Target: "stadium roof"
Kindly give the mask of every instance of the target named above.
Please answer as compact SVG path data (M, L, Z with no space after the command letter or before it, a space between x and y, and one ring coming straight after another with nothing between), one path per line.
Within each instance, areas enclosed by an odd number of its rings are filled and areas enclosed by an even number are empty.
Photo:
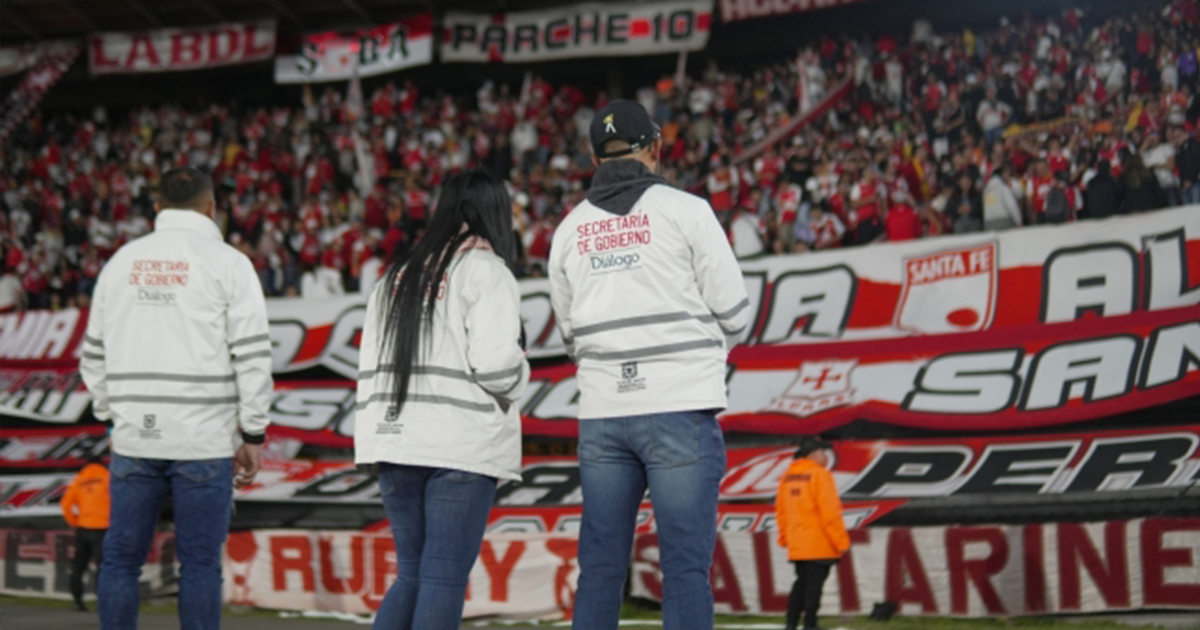
M127 31L167 27L194 26L229 21L277 18L281 32L316 31L358 27L392 20L422 12L452 10L498 11L536 8L564 2L551 0L5 0L0 6L0 43L6 45L66 37L80 37L93 31Z

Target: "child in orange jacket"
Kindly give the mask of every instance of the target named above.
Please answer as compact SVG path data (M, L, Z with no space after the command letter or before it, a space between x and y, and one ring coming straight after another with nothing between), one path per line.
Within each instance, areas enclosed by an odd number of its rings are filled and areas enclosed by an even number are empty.
M776 498L776 515L780 546L787 547L789 558L795 566L796 578L789 597L786 629L797 629L801 610L805 612L804 629L817 628L818 612L822 590L831 568L849 548L849 538L843 520L842 507L832 475L828 470L830 444L815 437L805 437L795 455L795 460L781 479Z
M85 611L83 577L90 563L94 561L99 568L101 562L103 541L110 523L110 495L109 491L110 471L97 459L93 458L74 479L68 487L60 502L64 518L68 525L76 529L75 547L70 579L70 589L78 610Z

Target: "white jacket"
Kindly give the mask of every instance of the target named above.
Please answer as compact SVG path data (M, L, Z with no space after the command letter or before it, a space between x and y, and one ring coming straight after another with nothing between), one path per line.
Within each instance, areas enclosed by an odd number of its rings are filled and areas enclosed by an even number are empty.
M585 200L566 217L555 234L550 256L551 299L557 322L569 352L578 365L581 419L705 409L723 409L726 405L726 358L735 338L746 329L751 311L741 270L711 206L704 199L657 183L647 188L628 213L620 217Z
M96 285L80 362L80 372L93 397L93 411L100 420L113 420L112 444L114 452L129 457L184 460L232 457L238 428L247 442L262 442L268 422L267 413L273 388L267 311L260 281L249 258L223 242L217 224L201 214L186 210L165 210L158 214L154 232L122 247L104 267Z
M983 195L983 218L985 226L989 223L1006 220L1011 220L1015 226L1019 226L1023 223L1021 211L1016 195L1008 185L1001 177L993 176L988 182Z
M435 307L431 338L421 335L422 354L411 380L405 404L398 412L393 402L394 373L388 352L383 352L381 327L385 322L385 298L392 287L381 281L376 287L368 303L361 339L355 429L355 461L362 464L385 463L455 469L502 479L520 480L521 420L516 403L529 381L530 369L519 342L521 328L519 287L510 270L496 254L478 248L457 254L444 281L444 294Z

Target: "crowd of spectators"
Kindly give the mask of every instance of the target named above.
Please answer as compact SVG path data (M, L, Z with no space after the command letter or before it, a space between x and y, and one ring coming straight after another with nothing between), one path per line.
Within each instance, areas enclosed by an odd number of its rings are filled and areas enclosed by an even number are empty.
M1001 21L996 28L936 33L922 20L911 31L865 40L822 38L789 59L743 72L711 65L693 77L665 77L634 95L662 125L664 175L672 184L708 197L740 257L807 251L1131 213L1200 201L1200 145L1195 138L1200 13L1196 0L1174 0L1105 17L1074 8L1058 14ZM459 169L485 166L509 180L520 275L540 276L559 220L582 200L593 166L586 136L592 113L610 98L603 90L530 78L520 87L488 82L470 95L427 94L410 81L386 82L361 103L330 88L293 106L167 105L114 114L99 106L89 115L35 113L0 150L0 203L4 207L0 309L84 306L104 261L118 246L152 229L153 193L159 175L177 165L209 169L218 185L218 223L227 240L252 258L268 295L319 297L369 289L387 260L419 239L443 177ZM768 147L755 146L848 81L850 92L792 136Z

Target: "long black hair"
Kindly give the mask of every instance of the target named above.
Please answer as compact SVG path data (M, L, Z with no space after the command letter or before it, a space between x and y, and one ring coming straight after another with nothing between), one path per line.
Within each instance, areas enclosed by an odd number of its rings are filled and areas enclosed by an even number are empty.
M394 261L381 284L390 289L385 296L381 323L383 327L380 370L393 373L395 413L402 409L406 400L411 376L421 364L421 347L422 332L428 340L441 284L459 248L470 238L478 237L488 242L495 253L511 266L514 259L510 199L504 183L493 175L480 170L471 170L452 176L444 184L434 213L422 240Z

